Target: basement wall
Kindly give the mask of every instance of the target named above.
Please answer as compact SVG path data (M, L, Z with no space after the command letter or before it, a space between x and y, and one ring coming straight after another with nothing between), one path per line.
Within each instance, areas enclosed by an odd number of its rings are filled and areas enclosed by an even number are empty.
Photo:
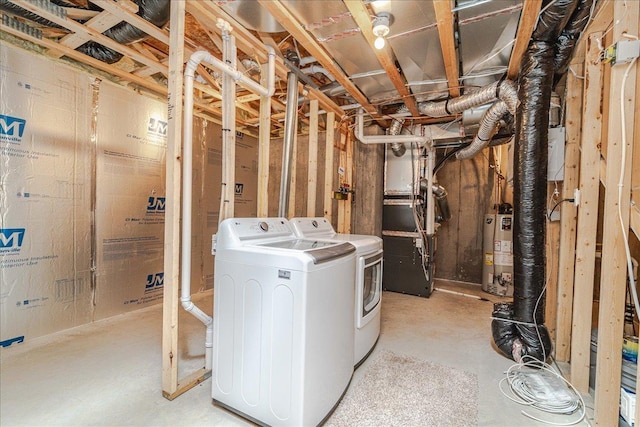
M159 303L162 297L165 188L165 161L167 137L167 104L59 63L2 43L0 47L0 299L0 345L5 346ZM221 130L218 124L196 117L194 121L194 152L192 288L194 292L211 288L213 283L213 258L211 254L211 237L217 229L220 202ZM236 148L236 216L257 216L257 139L239 133Z

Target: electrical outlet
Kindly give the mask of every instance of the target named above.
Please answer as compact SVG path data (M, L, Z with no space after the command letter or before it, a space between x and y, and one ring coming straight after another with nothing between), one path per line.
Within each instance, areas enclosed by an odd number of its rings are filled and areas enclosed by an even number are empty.
M580 191L577 187L575 190L574 188L574 202L573 202L576 207L579 207L580 205Z
M547 213L548 216L550 221L560 221L561 217L560 211L557 208L552 214L552 211L549 209Z

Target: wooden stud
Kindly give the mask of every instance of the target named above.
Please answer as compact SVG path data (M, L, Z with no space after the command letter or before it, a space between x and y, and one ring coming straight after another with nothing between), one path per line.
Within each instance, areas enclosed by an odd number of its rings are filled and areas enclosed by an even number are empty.
M558 275L558 262L559 244L560 226L559 221L547 221L546 226L546 257L547 261L546 266L548 280L546 284L545 299L545 319L547 319L547 328L552 341L555 342L556 334L557 305L558 291L557 283ZM553 182L548 182L547 194L551 194L554 190L555 186ZM550 209L557 201L552 200L548 208ZM557 210L562 208L558 206Z
M169 400L173 400L195 386L202 383L207 379L210 378L212 373L211 370L206 370L205 368L201 368L181 380L178 384L176 390L172 393L168 393L163 390L163 397Z
M181 188L181 150L183 114L183 74L184 54L185 2L172 2L170 15L172 24L169 61L168 103L168 134L166 160L166 191L164 249L163 323L162 332L162 390L165 397L174 395L178 389L178 328L180 236Z
M258 188L257 217L268 217L268 194L269 170L270 136L271 102L271 97L260 96L260 115L259 138L258 171ZM267 70L269 68L266 64L261 66L261 84L266 85Z
M307 211L307 217L316 217L316 204L317 182L317 169L318 147L318 111L319 109L317 100L310 100L310 112L309 139L308 148L309 152L308 169Z
M370 115L381 124L386 124L376 107L371 104L366 97L350 79L344 73L335 61L315 39L311 34L304 29L298 18L289 11L280 0L258 0L259 4L278 20L283 27L326 69L335 77L336 81L342 85L347 91L367 112Z
M577 211L575 205L570 203L564 203L561 210L559 268L557 296L558 300L556 338L556 359L567 363L570 359L571 324L573 303L573 292L576 244L576 223ZM563 199L574 198L574 191L578 186L579 146L581 135L582 95L583 85L580 79L570 72L567 76L566 105L567 116L565 120L566 134L564 176L562 195ZM583 64L572 64L575 73L583 74Z
M370 13L362 0L345 0L344 2L352 17L360 29L361 34L364 36L376 57L399 94L413 116L418 117L421 115L418 110L417 104L413 95L407 85L407 81L404 75L398 69L396 63L396 56L389 43L385 43L384 48L379 50L374 47L376 36L373 34Z
M611 66L609 97L610 101L606 116L609 122L607 137L607 158L606 188L604 206L600 304L598 320L598 349L596 365L595 418L596 425L608 426L618 422L619 407L622 358L621 344L623 332L627 272L625 251L623 242L629 227L631 169L633 154L632 137L634 126L634 112L636 69L632 67L625 88L622 84L627 64ZM615 2L614 11L613 41L623 40L623 33L638 34L639 27L638 18L640 10L640 2ZM626 136L626 162L621 162L623 131ZM626 109L623 117L619 100L622 95ZM619 191L618 186L621 173L623 188ZM621 210L620 219L618 211L619 206ZM622 117L624 127L620 122Z
M294 137L293 141L291 165L290 183L289 200L287 216L288 218L292 218L296 216L296 197L297 175L297 154L298 148L297 126L296 127L296 132L294 132Z
M600 142L602 129L601 92L603 74L602 65L598 59L600 52L597 41L602 36L602 32L594 32L585 37L586 48L584 90L582 117L581 154L580 158L579 177L580 204L578 209L574 282L579 285L574 288L570 353L571 367L571 382L580 391L586 393L589 388L591 324L595 266L596 236L599 198Z
M510 79L516 79L519 73L520 63L525 52L529 44L530 39L535 27L542 4L542 0L524 0L517 32L508 67L507 76Z
M452 2L448 0L433 1L437 23L437 26L443 58L449 89L449 94L452 98L460 96L459 79L459 71L457 49L454 33L454 24L452 8Z
M326 130L325 137L325 163L324 186L324 205L323 209L325 218L327 218L333 225L333 188L334 170L333 166L334 160L334 139L335 113L328 111L327 116Z

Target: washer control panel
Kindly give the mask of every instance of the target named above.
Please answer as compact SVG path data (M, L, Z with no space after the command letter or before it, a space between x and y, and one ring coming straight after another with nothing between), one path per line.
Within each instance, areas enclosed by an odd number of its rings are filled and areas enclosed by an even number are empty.
M233 233L242 240L249 239L270 238L279 236L292 235L292 230L288 221L284 218L237 218L232 220L231 229Z

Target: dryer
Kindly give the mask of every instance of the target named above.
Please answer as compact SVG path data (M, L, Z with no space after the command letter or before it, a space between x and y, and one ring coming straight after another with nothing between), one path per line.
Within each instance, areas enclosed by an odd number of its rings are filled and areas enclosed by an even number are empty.
M373 349L379 337L380 332L381 314L383 253L382 238L370 235L342 234L336 233L331 224L326 218L318 218L294 218L290 220L291 225L297 236L301 237L330 240L351 243L356 249L356 274L354 278L354 284L356 296L354 307L354 328L355 334L354 365L358 366L363 362Z
M354 333L353 324L355 249L350 243L296 237L285 218L232 218L222 222L214 239L215 261L214 284L214 335L212 393L213 401L260 424L276 426L314 426L320 424L337 405L350 382L353 372Z

